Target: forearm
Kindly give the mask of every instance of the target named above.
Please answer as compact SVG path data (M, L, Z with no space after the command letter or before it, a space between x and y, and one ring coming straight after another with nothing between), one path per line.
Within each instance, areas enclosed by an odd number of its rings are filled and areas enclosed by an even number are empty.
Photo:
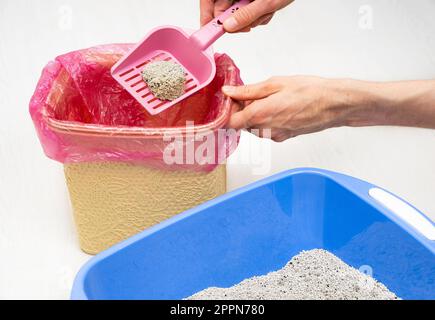
M344 125L353 126L369 126L380 125L407 126L429 128L435 129L435 80L388 82L383 83L377 82L369 82L353 80L338 80L340 89L345 96L346 104L346 116L344 121Z

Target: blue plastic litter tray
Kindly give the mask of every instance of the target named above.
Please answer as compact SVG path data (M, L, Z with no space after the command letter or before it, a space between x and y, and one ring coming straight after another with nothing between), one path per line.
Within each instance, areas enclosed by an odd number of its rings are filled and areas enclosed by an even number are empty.
M211 286L229 287L247 278L280 269L295 255L304 250L323 248L330 251L352 266L364 270L372 271L373 276L403 299L435 299L435 226L430 220L409 204L386 191L366 182L344 175L316 169L297 169L282 173L215 199L145 231L119 244L91 259L77 275L72 292L72 299L182 299Z

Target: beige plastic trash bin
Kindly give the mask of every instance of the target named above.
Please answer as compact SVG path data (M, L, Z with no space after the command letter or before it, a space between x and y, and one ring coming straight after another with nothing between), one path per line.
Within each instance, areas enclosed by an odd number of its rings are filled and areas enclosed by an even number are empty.
M65 173L82 250L90 254L95 254L125 239L186 210L226 193L226 165L221 165L211 172L194 172L186 170L172 171L166 171L125 163L104 162L106 163L88 163L65 165Z
M130 50L134 45L122 44L112 44L75 51L58 57L44 68L29 107L38 135L46 155L50 158L63 163L81 247L86 253L95 254L131 236L186 210L225 193L226 189L226 167L222 164L237 147L238 139L218 140L230 118L232 107L231 99L223 95L221 88L225 85L238 85L242 83L239 71L232 60L225 54L215 54L217 75L210 85L167 111L155 116L149 115L135 99L118 85L111 75L110 69L116 61ZM187 158L201 150L202 141L197 136L214 138L212 161L190 163ZM186 161L168 164L164 155L175 145L182 148ZM188 138L191 134L196 136L192 145ZM177 141L167 140L168 135Z

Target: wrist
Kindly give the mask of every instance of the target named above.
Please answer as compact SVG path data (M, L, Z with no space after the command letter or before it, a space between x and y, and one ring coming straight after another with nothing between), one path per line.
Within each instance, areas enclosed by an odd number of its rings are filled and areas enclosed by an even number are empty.
M388 83L369 82L349 79L337 79L335 85L338 89L338 99L341 104L342 125L355 127L364 126L387 125L391 122L393 114L397 109L395 111L395 102L391 100L391 96L388 92Z

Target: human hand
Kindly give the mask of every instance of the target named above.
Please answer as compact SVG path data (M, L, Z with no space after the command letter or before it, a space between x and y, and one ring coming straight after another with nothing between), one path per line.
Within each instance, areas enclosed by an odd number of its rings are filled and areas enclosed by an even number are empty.
M224 27L227 32L248 32L253 28L260 25L264 25L270 22L275 12L285 7L295 0L255 0L250 4L240 9L224 22ZM201 22L202 26L206 24L229 8L232 4L233 1L229 0L200 0Z
M233 98L233 113L228 126L235 129L246 129L261 137L269 137L278 142L300 135L321 131L329 128L343 126L355 127L380 125L418 127L435 129L435 80L384 82L371 82L348 79L325 79L316 77L296 76L294 77L274 77L264 82L252 85L236 87L223 87L224 94Z
M299 135L311 133L334 127L345 125L353 109L349 107L353 104L352 98L346 93L346 80L333 80L314 77L296 76L294 77L274 77L264 82L252 85L236 87L226 87L222 89L224 94L234 99L233 114L229 123L229 128L240 129L246 129L261 137L269 137L265 130L270 129L271 138L275 141L280 142Z

